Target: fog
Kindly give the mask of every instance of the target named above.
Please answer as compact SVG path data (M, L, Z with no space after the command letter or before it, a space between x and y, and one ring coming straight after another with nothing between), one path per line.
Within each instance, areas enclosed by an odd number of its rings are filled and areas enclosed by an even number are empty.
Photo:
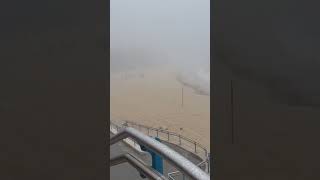
M164 0L112 0L110 3L110 31L111 65L111 73L120 72L137 69L141 70L156 67L169 67L176 71L178 79L188 85L202 89L202 93L209 95L209 90L210 40L210 0L178 0L174 1Z

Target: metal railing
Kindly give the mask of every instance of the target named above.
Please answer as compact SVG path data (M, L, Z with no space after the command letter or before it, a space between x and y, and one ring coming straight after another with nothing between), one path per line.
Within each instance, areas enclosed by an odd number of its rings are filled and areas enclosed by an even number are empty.
M139 129L140 131L147 128L149 129L147 134L150 136L152 131L157 129L158 128L150 128L150 127L127 121L123 121L122 124L123 125L118 125L111 121L110 122L110 127L114 129L118 132L120 130L125 127L128 127L128 125L132 125L130 126ZM204 159L198 164L197 165L198 167L203 168L203 165L205 169L210 175L210 163L209 152L207 156L208 157L201 157ZM168 178L171 180L175 180L174 176L175 177L182 176L182 179L184 180L185 179L185 175L179 171L168 172ZM138 143L133 140L135 139L127 138L129 139L133 142L134 146ZM178 134L178 137L187 139L189 139L185 137ZM160 129L158 129L161 134L162 131L168 132L167 131ZM163 139L162 137L162 141L168 141L168 139ZM172 134L176 135L178 133L172 133L172 132L168 135ZM179 146L182 144L178 143L180 144L175 144ZM169 140L174 138L170 138L169 136ZM181 140L178 141L181 142ZM159 135L157 136L160 137ZM160 133L156 133L158 134Z
M180 173L180 171L173 171L175 172L168 173L168 179L171 180L175 180L175 177L182 175L182 180L185 180L185 175Z
M111 121L110 122L110 131L113 135L114 134L118 133L121 129L125 128L125 126L118 125L115 123ZM132 145L130 146L133 146L133 149L136 150L137 150L136 148L138 144L135 140L129 137L125 140L124 139L125 143ZM112 132L113 129L116 132ZM139 149L138 151L140 151Z
M164 141L174 144L196 155L202 159L206 165L205 167L206 171L210 174L210 167L209 154L206 148L200 144L195 141L191 139L174 132L171 132L163 129L151 127L139 124L134 122L128 121L122 121L122 124L120 125L115 124L114 122L110 121L110 127L112 127L118 131L120 129L124 127L131 127L135 128L149 136L157 137ZM131 139L134 143L136 143L135 141Z
M203 159L206 159L208 155L208 150L203 146L197 142L180 134L173 132L168 131L163 129L151 127L143 125L133 122L129 121L125 121L124 126L131 127L135 128L148 135L151 136L157 137L164 141L166 141L184 148L185 149L199 156Z
M135 128L149 136L157 137L164 141L174 144L198 156L203 160L209 159L208 158L208 150L203 146L197 142L191 139L174 132L172 132L162 129L147 126L143 125L133 122L129 121L125 121L123 125L127 127L131 127ZM206 160L207 167L206 165L206 170L209 174L210 172L209 163L211 162L207 161Z
M138 143L147 147L154 151L174 165L175 167L188 176L194 179L201 180L209 180L210 178L208 174L190 161L178 153L167 146L146 135L131 127L125 127L127 128L122 128L119 133L115 134L110 140L110 146L116 143L117 142L129 137L133 139L138 142Z
M174 176L175 177L182 175L182 179L185 180L185 175L179 171L176 171L168 173L168 179L171 180L175 180ZM206 163L208 163L209 159L210 158L208 158L204 160L198 164L197 165L198 167L202 167L200 166Z

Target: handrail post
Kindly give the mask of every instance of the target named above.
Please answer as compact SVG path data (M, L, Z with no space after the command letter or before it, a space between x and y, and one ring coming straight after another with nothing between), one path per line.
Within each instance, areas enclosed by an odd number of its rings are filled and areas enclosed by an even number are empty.
M168 143L169 141L169 132L167 132L168 138Z
M194 148L196 154L197 152L197 145L195 141L194 143Z
M181 145L181 135L179 133L179 145Z

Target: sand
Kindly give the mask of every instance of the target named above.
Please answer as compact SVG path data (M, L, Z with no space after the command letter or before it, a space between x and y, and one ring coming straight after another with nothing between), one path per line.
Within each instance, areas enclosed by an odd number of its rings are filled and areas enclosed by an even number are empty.
M209 150L210 148L210 97L208 96L196 94L193 89L186 87L183 88L184 100L183 107L182 104L182 84L177 81L176 78L175 71L162 67L157 68L148 68L148 70L137 70L129 72L117 72L111 74L111 80L110 95L111 121L117 121L128 120L149 126L166 128L170 131L176 132L197 141Z

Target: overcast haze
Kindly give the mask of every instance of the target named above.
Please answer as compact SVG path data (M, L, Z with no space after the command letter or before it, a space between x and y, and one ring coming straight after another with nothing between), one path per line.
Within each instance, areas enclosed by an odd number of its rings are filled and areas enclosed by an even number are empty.
M210 73L209 69L210 61L210 21L209 0L117 0L112 0L110 10L110 54L111 58L110 103L111 120L121 123L124 119L148 126L162 128L179 133L200 143L209 149L210 139Z
M111 68L112 72L125 69L123 68L145 67L146 64L152 65L153 64L162 65L169 64L178 69L189 72L183 74L198 74L204 70L207 72L207 80L209 80L210 44L210 13L209 0L153 0L112 0L110 11L110 28Z

